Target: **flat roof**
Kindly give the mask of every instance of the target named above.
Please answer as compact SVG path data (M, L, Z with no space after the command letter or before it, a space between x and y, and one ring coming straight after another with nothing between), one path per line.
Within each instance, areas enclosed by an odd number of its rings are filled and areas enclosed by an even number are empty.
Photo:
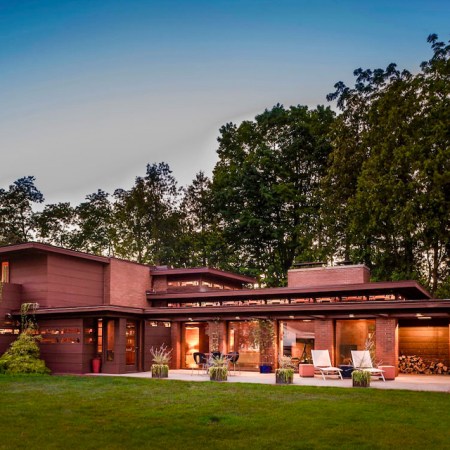
M372 295L393 295L397 294L409 299L427 299L431 298L431 294L415 281L400 281L398 282L375 282L352 284L346 284L323 286L309 286L306 288L292 287L249 289L235 290L180 293L148 293L147 298L149 301L154 300L169 300L182 302L195 301L208 301L258 299L306 298L323 297L355 296Z
M238 274L217 269L207 267L187 268L171 268L167 267L161 268L155 267L151 267L150 271L151 275L155 277L160 276L169 276L196 275L208 275L228 280L237 281L248 284L248 282L252 284L256 282L256 279L251 277Z
M0 247L0 255L5 255L13 253L26 253L30 252L41 253L53 253L79 258L100 262L105 264L109 263L110 258L91 254L87 253L55 246L49 244L45 244L36 242L29 242L25 243L8 245Z

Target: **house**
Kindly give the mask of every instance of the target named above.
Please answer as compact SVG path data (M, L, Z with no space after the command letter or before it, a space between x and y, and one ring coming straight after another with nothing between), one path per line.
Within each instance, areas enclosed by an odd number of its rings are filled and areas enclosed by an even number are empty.
M111 257L103 257L44 244L34 242L0 247L1 278L0 303L0 354L4 352L19 333L21 305L25 303L37 305L33 311L42 337L40 354L54 373L86 373L91 371L91 360L98 355L102 360L102 373L123 373L149 370L151 363L150 348L165 344L173 348L172 368L190 368L193 364L193 352L218 349L223 352L238 351L242 369L257 370L260 363L269 362L274 366L281 353L300 360L308 359L311 348L328 349L335 365L348 362L351 350L364 348L366 339L372 339L376 348L376 358L385 364L397 366L399 354L415 355L449 364L450 300L432 299L429 293L415 281L371 282L368 268L363 265L324 266L315 264L289 270L287 287L257 289L253 278L210 268L173 268L165 266L148 266ZM271 348L261 352L254 338L258 320L273 324L274 337Z

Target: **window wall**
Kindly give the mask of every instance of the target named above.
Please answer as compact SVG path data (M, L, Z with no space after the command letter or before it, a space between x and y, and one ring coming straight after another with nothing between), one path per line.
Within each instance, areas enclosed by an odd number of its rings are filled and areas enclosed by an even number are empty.
M259 348L254 343L255 328L258 327L258 323L254 321L230 321L228 328L228 351L233 352L239 352L239 365L242 370L259 370L260 353Z
M351 364L351 350L364 350L368 342L373 343L373 354L375 351L375 320L336 320L336 364Z
M308 363L312 361L311 356L311 351L314 347L314 321L293 320L280 322L280 354L292 357L294 362L304 362Z

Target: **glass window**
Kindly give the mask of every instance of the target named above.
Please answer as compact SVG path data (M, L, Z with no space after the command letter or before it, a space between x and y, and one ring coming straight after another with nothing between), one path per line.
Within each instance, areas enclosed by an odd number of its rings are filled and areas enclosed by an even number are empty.
M115 338L115 324L114 320L108 320L106 329L107 335L106 337L107 341L107 361L112 361L114 360Z
M282 322L281 327L281 346L283 355L292 357L294 361L310 363L312 360L311 355L311 351L314 347L314 340L315 336L314 331L314 322L310 321L306 322L302 320L294 320L290 321Z
M239 365L244 370L255 370L259 368L260 356L260 351L258 346L255 346L254 338L255 330L258 326L258 323L254 321L233 321L229 323L228 346L229 351L234 352L239 352Z
M7 261L3 261L1 264L1 272L0 277L1 277L0 281L3 283L9 283L9 262Z
M360 320L336 320L336 364L351 364L351 350L364 350L369 341L373 343L375 342L375 320Z

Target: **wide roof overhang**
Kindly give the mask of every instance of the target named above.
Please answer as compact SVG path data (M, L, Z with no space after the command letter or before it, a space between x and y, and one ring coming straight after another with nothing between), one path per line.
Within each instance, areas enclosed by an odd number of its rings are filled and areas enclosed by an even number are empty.
M173 302L225 301L283 299L306 298L338 297L388 295L398 295L406 299L426 299L432 296L421 285L414 281L400 281L398 282L381 282L350 284L345 284L325 286L297 287L290 287L234 290L179 293L170 292L166 293L159 293L147 292L147 298L149 301L158 300L165 300Z

